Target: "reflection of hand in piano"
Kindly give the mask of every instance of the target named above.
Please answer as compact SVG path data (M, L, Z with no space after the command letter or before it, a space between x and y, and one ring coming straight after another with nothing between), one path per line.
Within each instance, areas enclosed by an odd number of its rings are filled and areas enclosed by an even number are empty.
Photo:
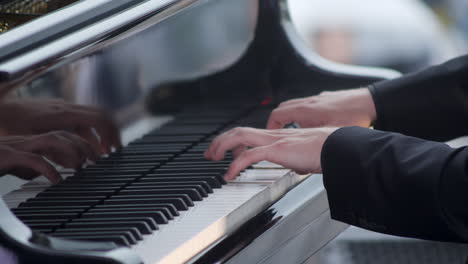
M0 169L3 174L12 174L24 179L31 179L41 174L48 178L52 182L58 182L61 178L57 171L44 157L57 164L69 168L79 168L87 160L97 160L100 154L111 152L112 147L117 148L121 145L119 133L113 121L102 112L94 108L66 103L61 100L16 100L14 101L5 101L0 104L0 127L4 136L0 138L0 152L4 158L0 163Z
M333 127L340 126L357 126L368 127L376 118L376 112L372 96L367 88L356 89L321 93L320 95L286 101L280 104L270 115L267 126L268 129L278 129L289 123L297 123L303 128L307 128L329 126Z
M229 150L250 147L254 147L242 152L231 164L225 176L226 179L231 180L251 164L265 160L278 164L302 174L309 173L321 173L320 155L323 144L329 135L337 129L335 128L291 129L267 130L248 128L236 128L226 132L214 139L212 143L205 153L206 158L214 160L220 160L224 158L224 154Z
M43 156L52 161L64 167L79 168L87 159L96 160L99 158L99 152L94 151L91 145L80 137L64 131L52 132L43 134L30 136L8 136L0 137L0 154L3 158L0 161L0 169L3 174L12 174L24 179L31 179L41 174L48 178L52 182L57 183L60 179L60 175L54 167L42 157Z
M67 103L62 100L43 100L25 100L5 101L0 104L0 127L3 133L7 135L25 135L46 133L51 131L64 130L72 132L82 137L97 150L103 153L109 153L113 147L117 148L121 146L120 138L118 130L112 119L102 112L94 108ZM97 136L93 130L97 131Z

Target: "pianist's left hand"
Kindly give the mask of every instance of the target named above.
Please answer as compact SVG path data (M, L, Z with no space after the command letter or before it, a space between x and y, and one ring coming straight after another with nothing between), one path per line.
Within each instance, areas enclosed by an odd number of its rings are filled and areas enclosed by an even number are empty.
M65 130L71 132L80 136L87 141L97 150L102 154L111 152L112 147L119 148L121 145L120 137L117 127L111 118L103 112L95 108L91 107L67 103L65 101L57 99L23 99L21 100L7 100L0 102L0 129L3 135L26 135L46 133L52 131Z
M60 175L50 162L69 168L79 168L88 159L94 161L98 158L98 155L88 143L79 136L63 131L56 131L38 135L26 136L4 136L0 137L0 172L0 176L7 174L11 174L23 179L28 180L42 174L52 182L57 183L60 179Z
M299 173L321 173L320 157L323 144L330 134L338 128L330 127L303 129L285 129L269 130L239 127L226 132L215 138L209 147L205 152L205 158L212 160L222 160L227 151L232 150L235 158L225 176L226 180L232 180L245 168L254 163L266 160L283 166Z

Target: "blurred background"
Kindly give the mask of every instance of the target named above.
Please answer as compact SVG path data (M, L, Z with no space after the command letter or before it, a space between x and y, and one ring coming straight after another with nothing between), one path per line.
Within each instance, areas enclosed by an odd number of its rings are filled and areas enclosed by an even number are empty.
M309 47L324 58L341 63L366 66L378 66L390 68L406 73L417 71L431 65L441 63L451 58L468 53L468 0L289 0L289 5L292 15L292 19L300 34ZM468 256L468 245L449 243L433 242L389 236L351 227L326 247L321 254L308 261L309 264L316 263L336 264L347 263L364 264L371 263L394 264L464 263Z
M292 14L292 18L299 32L310 48L325 58L334 61L348 64L389 67L405 73L415 71L432 64L439 63L468 51L468 0L325 0L289 0L289 4Z

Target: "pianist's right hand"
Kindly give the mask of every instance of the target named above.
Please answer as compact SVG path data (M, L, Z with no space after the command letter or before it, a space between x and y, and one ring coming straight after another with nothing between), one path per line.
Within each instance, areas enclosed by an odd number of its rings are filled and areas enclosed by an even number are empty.
M281 103L270 115L267 125L267 129L278 129L283 127L287 124L295 122L303 128L323 127L327 126L331 127L356 126L369 127L372 122L376 120L376 112L373 100L369 90L366 88L330 92L324 92L316 96L309 97L291 100Z
M334 127L313 128L305 129L288 129L268 130L242 127L238 127L225 132L214 139L204 154L205 158L216 161L223 160L226 152L232 150L235 158L225 175L225 180L233 180L239 173L250 165L262 161L269 161L281 165L286 168L291 169L300 174L313 173L321 173L321 153L325 140L338 128ZM236 154L235 152L240 149L244 150Z
M89 142L93 147L102 152L102 154L111 152L112 147L117 148L121 146L120 136L117 127L113 121L108 115L96 108L87 106L72 104L59 99L23 99L19 100L5 100L0 102L0 129L3 135L28 135L45 133L53 131L64 130L77 134Z
M80 137L65 131L56 131L43 134L30 136L6 136L0 137L0 175L11 174L23 179L29 180L35 178L36 176L43 175L53 183L59 182L61 178L56 169L45 158L59 165L69 168L79 168L87 159L91 160L95 160L99 157L99 153L94 150L89 143Z

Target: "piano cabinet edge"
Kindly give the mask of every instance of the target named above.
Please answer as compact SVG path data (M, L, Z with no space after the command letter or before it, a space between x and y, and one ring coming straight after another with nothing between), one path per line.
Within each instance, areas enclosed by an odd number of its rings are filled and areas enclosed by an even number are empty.
M9 209L3 199L0 199L0 262L26 264L38 262L52 264L72 263L107 264L143 264L141 258L128 248L120 247L111 242L88 242L74 241L52 237L33 231L19 220Z
M215 242L211 247L200 253L188 262L192 264L221 263L302 263L316 253L349 226L331 219L326 194L322 181L322 175L311 175L284 195L279 200L244 224L235 232ZM304 245L311 246L306 249Z

